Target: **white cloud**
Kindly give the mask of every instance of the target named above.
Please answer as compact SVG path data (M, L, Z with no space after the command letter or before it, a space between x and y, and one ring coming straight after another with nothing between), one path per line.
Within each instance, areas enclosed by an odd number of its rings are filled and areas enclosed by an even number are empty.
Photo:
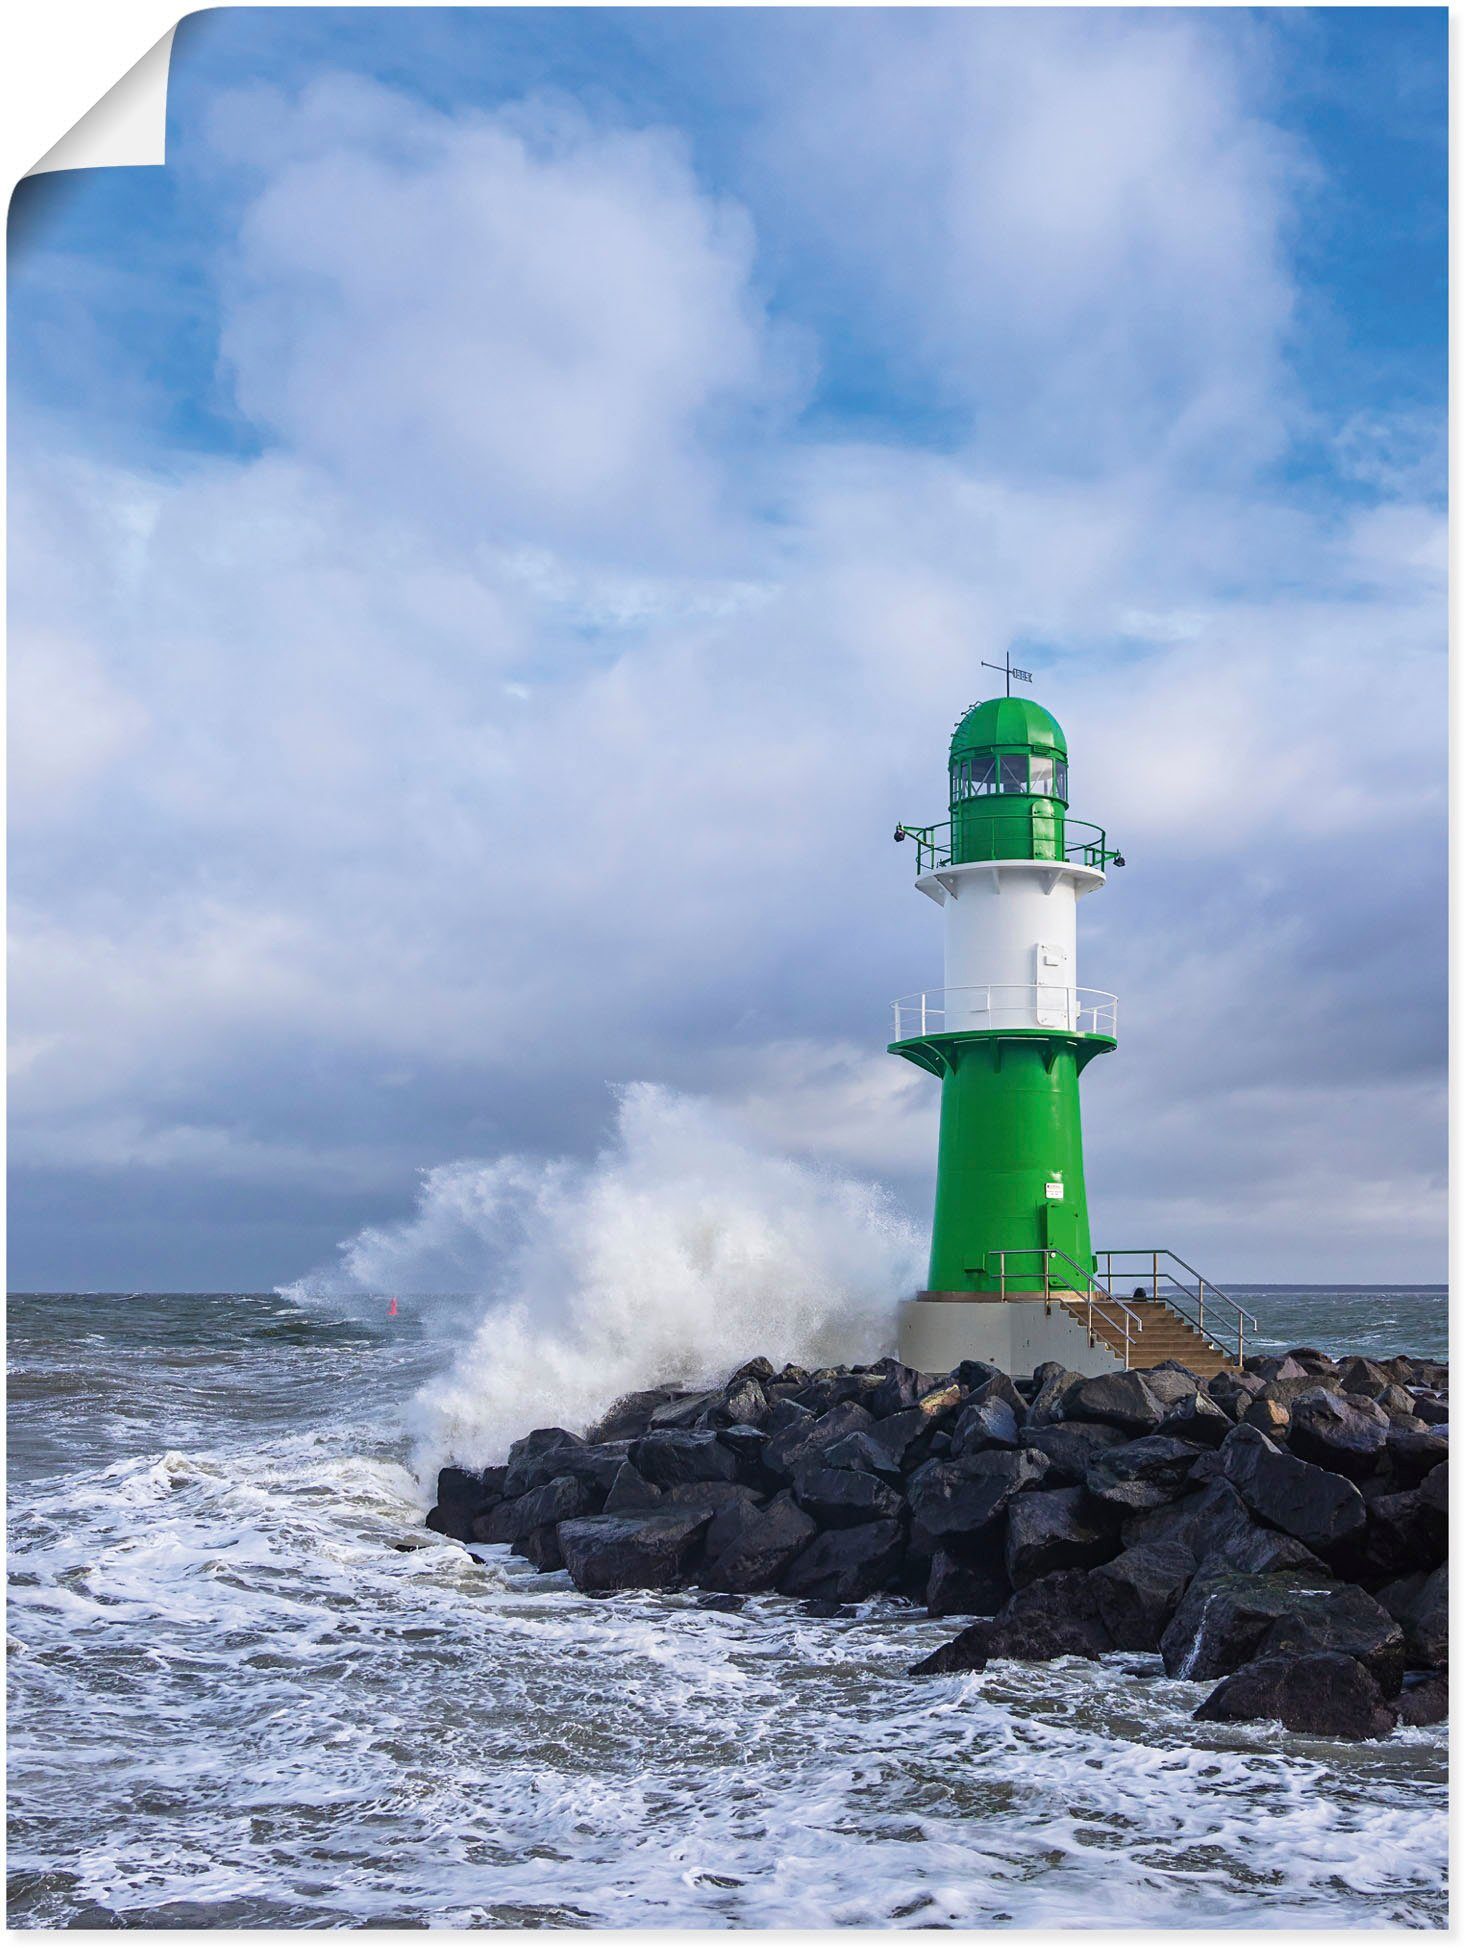
M1216 462L1215 435L1240 413L1285 415L1287 157L1195 20L1024 15L852 22L849 61L810 101L791 84L768 156L804 154L799 221L839 228L850 280L984 408L970 444L943 455L792 430L785 326L766 317L751 220L702 188L673 137L602 129L548 107L456 121L360 83L322 83L300 103L252 96L218 137L259 179L228 274L226 352L243 400L273 440L263 457L130 471L33 451L17 477L23 540L13 662L37 732L16 805L36 829L15 863L16 1159L93 1169L134 1159L260 1182L314 1140L334 1171L379 1181L385 1147L352 1089L390 1073L394 1115L429 1129L427 1162L487 1144L477 1118L505 1127L507 1149L584 1147L587 1092L638 1076L724 1097L770 1141L923 1192L936 1092L882 1051L888 996L939 979L938 933L888 838L895 817L937 816L950 723L987 685L978 661L1023 638L1072 740L1077 815L1106 822L1133 862L1085 912L1084 979L1121 990L1127 1039L1091 1092L1091 1152L1127 1158L1125 1194L1213 1228L1263 1184L1245 1093L1274 1065L1266 1199L1301 1233L1316 1185L1360 1176L1396 1185L1428 1276L1440 1197L1424 1146L1395 1141L1418 1078L1376 1098L1368 1145L1311 1108L1348 1068L1338 1024L1374 1045L1435 1036L1432 948L1390 955L1434 924L1441 803L1439 515L1405 499L1342 519L1257 483L1244 439ZM1050 414L1071 414L1093 449L1065 470L1032 465ZM1131 1145L1125 1129L1181 1090L1165 1146ZM1303 1243L1345 1276L1340 1229L1322 1218ZM880 55L878 89L853 70Z

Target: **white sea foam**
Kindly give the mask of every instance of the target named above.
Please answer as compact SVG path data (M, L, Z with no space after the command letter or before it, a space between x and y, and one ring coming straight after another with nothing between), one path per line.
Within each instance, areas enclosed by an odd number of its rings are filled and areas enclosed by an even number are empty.
M512 1440L536 1424L585 1425L622 1392L665 1381L693 1385L721 1376L755 1352L807 1364L875 1357L893 1342L895 1301L918 1285L922 1252L917 1231L880 1188L757 1147L732 1117L703 1101L640 1083L620 1092L614 1137L592 1162L535 1164L518 1157L445 1166L425 1174L416 1213L400 1225L368 1228L344 1246L341 1272L310 1280L303 1293L471 1288L484 1295L475 1331L449 1371L423 1388L416 1405L417 1457L425 1474L449 1458L476 1465L499 1458Z

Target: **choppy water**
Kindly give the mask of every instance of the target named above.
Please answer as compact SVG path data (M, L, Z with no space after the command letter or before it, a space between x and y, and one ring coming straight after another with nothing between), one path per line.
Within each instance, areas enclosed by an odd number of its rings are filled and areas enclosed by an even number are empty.
M1135 1657L914 1681L905 1668L953 1629L886 1605L819 1622L772 1598L727 1616L680 1596L592 1601L495 1549L481 1562L420 1528L427 1497L409 1472L405 1404L461 1341L461 1312L406 1302L398 1319L273 1296L26 1296L10 1300L10 1874L13 1925L687 1925L1445 1925L1445 1734L1430 1729L1359 1749L1189 1721L1205 1687L1128 1674ZM1443 1292L1254 1290L1266 1344L1443 1354Z

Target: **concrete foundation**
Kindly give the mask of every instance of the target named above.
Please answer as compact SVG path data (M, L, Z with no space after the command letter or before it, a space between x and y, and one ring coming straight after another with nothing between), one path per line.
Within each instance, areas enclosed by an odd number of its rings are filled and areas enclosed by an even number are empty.
M1047 1313L1041 1300L938 1299L918 1298L901 1302L898 1312L898 1357L906 1364L926 1373L948 1372L964 1358L984 1361L1010 1374L1026 1375L1044 1361L1053 1360L1085 1376L1121 1370L1123 1361L1100 1342L1091 1346L1086 1327L1056 1304Z

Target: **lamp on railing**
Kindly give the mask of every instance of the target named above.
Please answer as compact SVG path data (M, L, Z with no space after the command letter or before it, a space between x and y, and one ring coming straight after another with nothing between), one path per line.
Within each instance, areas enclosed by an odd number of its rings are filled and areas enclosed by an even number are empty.
M908 836L903 824L898 823L894 832L894 841L898 843L903 842Z

